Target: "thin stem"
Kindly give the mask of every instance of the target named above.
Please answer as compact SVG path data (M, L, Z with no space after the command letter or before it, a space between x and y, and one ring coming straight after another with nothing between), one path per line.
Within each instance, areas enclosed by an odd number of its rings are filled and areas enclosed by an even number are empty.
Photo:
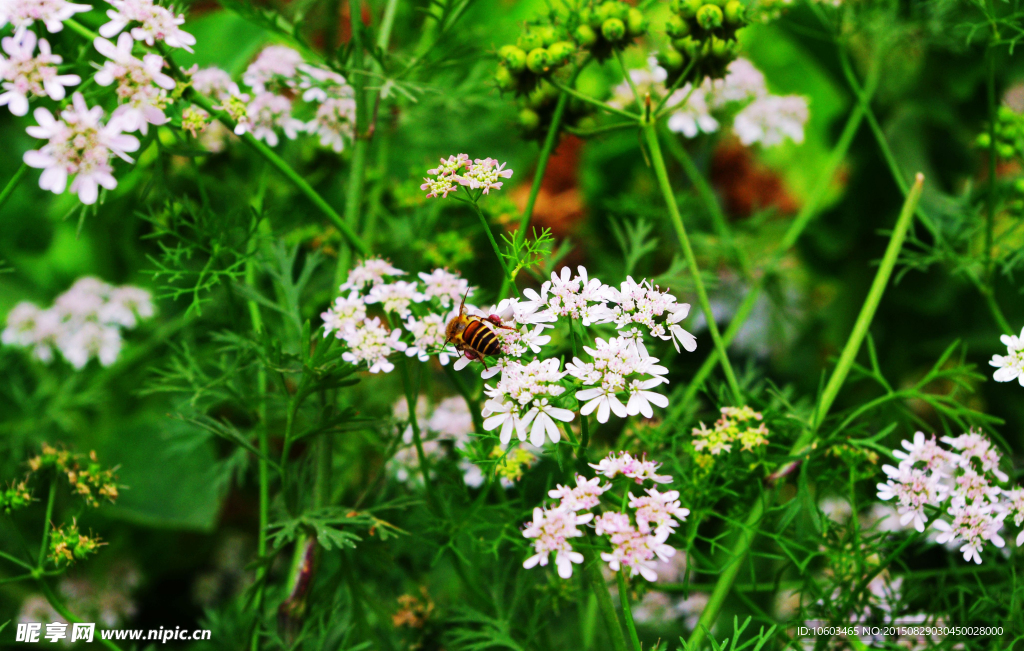
M500 251L499 246L491 230L491 227L476 201L462 200L471 205L476 213L482 225L482 227L491 245L497 259L503 271L503 277L509 280L510 286L516 296L519 297L519 291L515 284L512 280L506 263L503 256Z
M416 411L418 397L413 388L410 376L408 359L402 358L399 363L403 388L405 393L409 415L409 425L412 429L414 444L416 450L419 467L428 501L433 509L437 508L437 504L430 479L430 472L429 463L424 452L421 434Z
M989 47L987 52L988 66L988 72L986 81L987 91L990 145L989 152L987 207L985 234L985 276L986 284L992 286L994 278L995 264L993 246L996 203L996 185L997 161L995 125L997 117L995 82L996 71L995 48Z
M467 404L470 412L474 427L474 432L481 433L484 431L483 426L483 421L478 400L471 393L465 382L456 370L454 370L453 365L443 365L445 372Z
M590 438L589 428L589 424L587 416L580 413L581 427L581 441L577 451L577 457L582 461L586 462L586 448L588 447ZM573 356L575 359L578 355L575 330L575 319L570 317L570 339ZM581 336L581 346L583 344Z
M12 555L2 551L0 551L0 558L5 559L27 570L31 571L36 569L31 565Z
M654 123L646 123L643 128L655 173L663 196L669 210L669 214L685 257L689 271L692 277L701 307L705 315L709 330L720 358L735 404L741 404L742 394L731 364L728 359L724 343L719 332L698 265L682 220L668 176Z
M630 88L638 107L644 107L644 101L640 94L638 89L634 82L632 77L627 69L620 49L615 49L615 54L621 70Z
M618 589L623 613L627 629L629 632L634 651L642 651L641 646L636 630L629 601L627 583L625 577L624 570L620 568L617 574Z
M0 209L4 206L6 202L20 182L27 172L29 168L27 164L22 163L0 193Z
M247 132L240 137L269 163L293 183L297 189L309 199L339 230L347 242L361 254L368 255L370 251L365 243L354 230L301 175L271 149ZM186 92L188 99L208 112L228 127L233 130L237 124L225 113L215 108L212 100L189 88Z
M46 553L48 548L49 536L51 528L51 523L57 487L57 470L53 469L50 483L44 520L44 525L42 538L38 555L36 569L42 571L46 557Z
M591 586L591 592L596 598L599 612L604 620L612 645L613 651L627 651L626 641L616 615L614 606L598 560L595 557L593 551L588 548L584 548L580 551L584 557L584 569Z
M820 427L846 379L874 316L895 265L908 229L912 221L923 190L924 176L919 173L904 203L891 236L886 250L867 297L834 371L829 380L819 401L813 422L814 429Z
M83 620L75 615L68 609L45 581L40 579L38 583L44 596L57 613L66 620L71 623L83 623ZM112 641L105 639L97 633L94 639L112 651L121 651L120 647Z
M613 107L599 100L583 94L568 86L556 80L552 79L550 81L553 85L564 93L571 95L579 100L594 106L609 113L621 116L636 122L640 122L640 117L637 115L624 110Z
M389 44L391 33L397 10L398 0L387 0L381 21L378 33L377 46L382 50L386 50Z

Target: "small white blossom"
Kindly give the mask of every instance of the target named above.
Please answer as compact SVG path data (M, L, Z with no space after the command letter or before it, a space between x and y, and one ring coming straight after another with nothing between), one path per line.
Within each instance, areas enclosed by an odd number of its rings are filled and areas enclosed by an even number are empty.
M557 443L560 439L560 433L555 421L570 422L574 419L575 415L573 411L567 409L559 408L550 405L548 399L545 398L534 402L523 418L524 428L532 424L529 439L533 446L541 447L547 438L553 443Z
M1002 526L1006 513L994 513L992 507L978 504L952 506L947 513L953 516L951 524L941 520L935 521L933 526L942 532L935 538L940 544L962 542L961 550L965 561L973 561L977 564L981 563L980 551L982 551L986 542L990 542L997 547L1004 547L1005 543L998 533Z
M589 464L599 474L611 479L621 475L632 479L639 484L648 481L664 484L672 481L672 477L667 475L660 475L656 473L661 464L641 458L636 458L626 452L611 453L597 464Z
M385 311L397 313L400 318L407 318L411 313L410 308L411 304L423 302L425 298L418 290L416 282L396 281L392 283L374 285L370 290L365 299L366 304L380 303Z
M405 345L399 339L402 330L397 328L389 332L385 326L381 323L379 318L367 319L355 326L352 331L342 336L349 350L342 354L342 360L354 364L366 363L370 373L389 372L394 369L394 365L388 360L388 356L394 351L401 351L405 349Z
M436 298L445 309L457 303L464 297L470 294L468 281L444 269L434 269L430 274L421 271L418 275L424 285L423 294L427 299Z
M366 316L366 308L364 300L360 297L356 291L351 291L349 295L336 298L332 306L325 312L321 314L324 324L324 338L334 332L336 338L342 338L351 332Z
M611 553L601 552L601 559L608 563L610 569L617 572L623 567L629 568L631 577L640 574L645 579L652 582L657 581L657 574L655 560L667 562L677 551L655 535L648 535L632 529L611 534L610 538L613 548Z
M570 511L590 510L600 504L600 496L611 488L610 484L601 485L599 477L588 479L577 473L575 487L557 485L556 489L548 490L549 497L560 500L560 508Z
M159 41L170 47L181 48L191 53L196 41L194 36L180 29L185 20L182 14L176 16L168 9L150 0L107 0L114 9L106 11L109 22L100 27L99 32L102 37L112 38L120 33L131 23L137 23L130 31L131 37L152 47Z
M382 258L368 258L353 268L349 273L346 282L339 287L342 292L353 290L363 290L365 285L373 286L384 282L386 278L405 275L405 271L398 269Z
M682 508L678 499L679 491L669 491L662 493L654 488L647 488L645 496L636 497L629 493L629 507L636 509L636 519L639 531L644 534L652 533L664 542L680 523L676 520L684 521L690 513L689 509Z
M472 165L467 165L467 169L463 174L456 177L459 183L467 186L471 189L482 189L483 194L488 194L491 189L501 189L503 183L499 179L512 177L513 171L505 168L506 163L499 164L496 159L487 158L485 159L476 159Z
M804 126L809 116L807 100L800 96L768 96L757 99L735 116L733 128L743 145L758 143L768 147L780 144L787 138L798 144L804 141Z
M116 46L100 36L93 41L96 49L108 59L95 76L95 80L101 87L115 84L119 105L112 115L112 119L119 119L125 131L147 133L149 124L161 125L169 121L164 111L169 102L167 91L175 88L175 80L161 72L165 62L159 55L147 54L140 60L132 55L134 41L128 33L121 33Z
M209 67L196 70L191 76L192 86L198 93L223 101L234 95L240 94L239 88L226 71L216 67Z
M354 98L325 98L317 108L314 119L305 124L305 130L309 133L318 137L322 146L330 148L337 153L342 152L346 143L353 140L356 115L356 106Z
M994 380L998 382L1009 382L1015 380L1024 388L1024 328L1019 335L1002 335L1000 339L1003 344L1007 346L1007 354L1003 356L999 355L993 355L990 365L997 368L994 374Z
M86 4L76 4L61 0L0 0L0 28L9 23L13 25L17 32L23 32L36 21L42 22L50 33L60 32L63 28L63 22L78 13L90 11L92 7Z
M264 48L247 68L242 77L244 83L251 88L258 94L273 90L280 86L291 88L296 85L299 66L303 64L302 56L298 51L285 46L273 45Z
M24 32L3 38L0 44L7 57L0 56L0 78L4 92L0 96L0 105L7 105L12 114L20 117L28 113L29 99L46 96L56 101L64 99L67 87L77 85L81 80L78 75L71 74L63 75L59 74L57 66L62 63L62 57L51 52L50 46L46 39L38 39L39 54L35 54L37 38L34 32L26 30Z
M268 92L262 92L252 99L247 108L247 116L250 123L248 127L254 137L265 142L272 147L277 146L279 139L277 129L282 130L288 139L293 140L298 136L299 132L305 129L306 124L292 116L292 101L286 97Z
M583 555L573 551L568 539L581 537L584 533L577 527L593 518L592 514L581 515L560 508L544 510L535 507L533 514L533 521L529 522L523 532L524 537L534 540L533 545L535 554L524 561L523 567L529 569L538 565L547 566L550 553L555 552L555 563L560 577L569 579L572 575L572 565L583 563Z
M447 365L450 359L457 356L458 352L452 347L443 348L446 340L445 328L446 320L439 315L429 314L420 319L410 316L405 324L405 328L413 338L413 343L405 350L406 356L415 357L422 362L428 361L431 353L439 351L438 356L439 362L443 365Z

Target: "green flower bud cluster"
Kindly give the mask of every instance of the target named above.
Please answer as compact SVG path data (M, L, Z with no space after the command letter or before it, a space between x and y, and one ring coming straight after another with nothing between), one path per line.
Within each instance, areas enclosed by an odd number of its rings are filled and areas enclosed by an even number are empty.
M543 24L541 25L528 25L514 44L505 45L498 50L499 65L495 75L495 80L499 88L504 91L514 91L520 94L531 92L541 79L570 62L577 51L576 43L571 39L567 26L556 24Z
M49 546L49 557L56 567L61 568L67 567L86 558L97 551L99 546L103 544L98 537L87 536L80 533L77 523L73 522L69 525L56 528L51 532Z
M579 22L572 35L580 47L589 50L599 61L610 57L616 49L623 49L634 40L647 32L648 22L642 11L619 0L605 0L580 9L577 17Z
M749 23L745 7L740 0L671 0L670 7L673 12L665 26L671 46L657 56L659 64L669 71L668 84L678 81L678 75L690 67L688 78L696 82L708 77L715 79L724 77L727 66L735 59L738 53L737 31Z
M518 122L525 135L532 138L543 139L546 134L557 104L560 92L554 85L545 80L541 80L533 90L517 99L518 115ZM588 119L594 113L591 106L574 98L569 98L561 123L562 125L581 126L581 122Z
M29 505L32 501L32 497L27 485L27 481L23 481L17 484L13 484L6 489L0 492L0 511L9 514L14 511Z
M1004 159L1015 158L1024 158L1024 114L1019 113L1006 106L1001 106L998 111L994 130L995 134L995 142L994 149L997 156ZM986 149L992 148L991 134L987 130L978 136L976 143L978 147Z
M79 495L90 507L97 508L102 498L112 503L119 497L116 469L105 469L99 463L95 451L91 451L88 455L73 453L65 449L59 449L44 443L42 447L42 453L28 461L29 468L33 473L49 469L65 475L74 493Z

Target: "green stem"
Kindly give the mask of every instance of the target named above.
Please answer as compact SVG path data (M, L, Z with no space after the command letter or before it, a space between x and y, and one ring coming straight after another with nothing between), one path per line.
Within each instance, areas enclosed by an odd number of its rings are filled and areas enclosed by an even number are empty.
M552 78L550 83L563 92L573 96L583 102L594 106L609 113L624 117L634 122L639 122L641 118L637 115L611 106L601 101L581 93L572 88Z
M720 238L726 242L744 278L749 281L753 279L753 273L748 256L737 244L728 224L724 213L712 188L698 168L684 146L675 137L666 137L667 148L672 156L680 163L705 207Z
M471 205L476 213L482 225L482 227L491 245L497 259L503 271L503 277L509 281L511 289L518 298L519 294L518 288L512 280L506 263L500 251L499 246L492 232L491 227L476 201L462 200Z
M73 623L83 623L82 619L76 616L68 609L45 581L41 579L38 583L43 594L49 603L59 615L68 622ZM121 651L120 647L112 641L104 639L96 630L94 640L105 646L112 651Z
M580 550L584 557L584 570L590 582L592 594L596 597L599 612L604 620L612 645L613 651L627 651L627 644L617 617L610 593L601 570L601 563L594 555L592 550L585 548Z
M874 316L897 260L908 229L911 223L922 193L924 176L919 173L904 203L882 260L866 299L852 331L842 352L836 368L831 376L819 401L812 427L816 430L822 423L846 379Z
M988 189L985 234L985 254L986 258L985 273L986 285L993 286L995 263L993 248L996 199L996 187L997 161L995 125L997 118L995 82L996 71L995 48L989 47L987 54L988 64L988 73L986 81L987 91L990 145L989 150Z
M51 527L51 521L57 488L57 470L53 469L50 483L44 520L44 528L37 561L36 569L42 572L46 558Z
M452 364L442 366L446 373L458 392L465 400L469 409L474 426L474 432L481 433L484 431L483 426L483 420L480 409L478 400L473 396L462 377L454 369Z
M556 144L561 123L568 100L568 94L561 93L557 101L545 139L540 152L533 180L528 198L519 222L518 229L515 234L516 250L522 245L526 237L526 233L542 183L550 157ZM503 278L498 300L505 298L510 286L514 284L514 280L507 277Z
M894 267L917 206L923 186L923 175L918 174L898 217L887 248L861 311L833 372L819 401L810 427L805 430L791 448L789 456L793 457L800 454L815 441L816 435L846 378L871 323ZM708 603L689 641L689 648L697 649L716 619L727 595L731 589L741 562L749 550L757 525L769 504L760 496L752 507L732 549L731 565L720 574ZM793 462L786 465L792 467Z
M27 164L22 163L0 193L0 208L2 208L15 189L27 172L29 168Z
M590 436L588 418L580 412L581 428L581 441L577 451L577 456L580 461L586 463L586 450L589 444ZM570 318L570 340L572 348L573 358L578 357L575 329L575 319ZM582 335L579 343L582 345Z
M399 362L401 377L409 414L409 424L412 429L414 444L428 502L436 511L437 504L430 479L430 473L429 462L424 452L416 410L418 396L412 385L409 370L409 362L407 358L403 358Z
M621 567L617 574L618 589L623 613L627 628L629 632L634 651L642 651L640 642L637 634L628 596L628 586L625 577L624 571Z
M620 49L615 49L615 54L621 71L630 88L638 107L639 108L643 109L645 103L626 66Z
M27 570L33 571L37 569L36 568L16 557L12 555L2 551L0 551L0 558L7 560Z
M730 558L727 566L719 571L719 577L709 598L708 602L688 640L686 648L696 651L714 624L727 596L731 590L736 577L756 534L757 527L765 513L769 496L760 495L754 503L730 551Z
M651 159L661 192L668 207L671 220L685 257L698 296L698 300L706 317L708 328L721 361L734 400L737 405L742 404L742 393L731 364L728 359L724 343L719 332L697 262L682 220L668 176L654 123L645 123L643 129L650 153Z

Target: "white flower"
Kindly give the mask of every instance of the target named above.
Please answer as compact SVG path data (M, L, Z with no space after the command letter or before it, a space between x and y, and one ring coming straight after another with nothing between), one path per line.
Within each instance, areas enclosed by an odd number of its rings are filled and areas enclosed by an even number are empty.
M120 105L112 115L112 120L117 119L125 131L132 132L137 130L144 134L148 133L148 124L161 125L168 122L164 110L169 102L167 91L175 88L175 80L160 71L164 66L163 58L154 54L147 54L140 60L132 55L134 41L128 33L121 33L116 46L100 36L93 41L96 49L109 59L95 75L95 81L102 87L117 83L116 91Z
M285 46L273 45L264 48L246 70L243 75L243 82L259 94L266 92L270 86L281 85L288 87L295 87L298 68L303 62L301 54L295 50Z
M551 406L546 398L533 402L531 409L523 416L524 428L532 423L529 440L534 446L541 447L545 442L545 437L553 443L557 443L560 439L560 432L554 421L571 422L575 415L572 411Z
M364 300L360 297L356 291L351 291L347 297L343 296L336 298L331 308L321 314L324 324L324 338L333 332L337 338L341 339L352 331L366 316L366 308Z
M447 365L450 359L458 355L457 351L451 347L442 348L446 341L445 328L446 320L439 315L430 314L420 319L410 316L406 322L406 330L412 335L414 342L406 349L405 354L410 357L416 357L422 362L428 361L431 353L439 351L438 356L439 362L443 365Z
M126 285L112 289L108 294L107 301L99 310L97 314L99 321L105 324L116 325L129 329L134 328L137 324L138 320L151 318L155 314L155 310L150 292L141 288Z
M1000 339L1003 344L1007 346L1007 356L993 355L990 365L997 368L994 374L994 380L998 382L1009 382L1017 379L1020 385L1024 387L1024 328L1019 335L1002 335Z
M897 450L893 451L893 456L900 460L900 466L905 464L910 467L914 467L918 463L923 463L925 469L945 475L949 473L949 467L954 461L954 455L939 446L934 435L927 440L923 432L917 431L914 436L913 442L902 440L901 445L906 451Z
M583 532L578 529L578 525L588 522L593 516L589 514L582 515L558 508L545 510L534 508L533 521L529 522L523 532L524 537L534 539L533 546L536 553L523 562L523 568L529 569L538 565L547 566L550 552L555 552L555 563L559 576L565 579L572 577L572 564L579 564L583 562L583 554L573 551L568 539L582 536Z
M670 96L667 106L675 106L675 110L669 117L667 125L670 131L683 134L686 138L694 138L700 133L712 133L718 131L720 125L718 121L710 115L705 89L701 87L695 89L688 83ZM685 105L679 106L683 99L687 99Z
M667 475L657 475L656 473L661 464L641 458L636 458L626 452L616 453L612 452L597 464L588 464L600 474L608 478L614 478L620 475L633 479L638 484L648 481L664 484L672 481L672 477Z
M179 28L185 21L183 15L175 15L165 7L156 4L151 0L106 0L115 9L107 10L107 17L111 20L99 28L100 36L111 38L120 33L131 23L138 23L130 31L131 37L152 47L159 41L170 47L181 48L191 53L196 40L194 36Z
M234 95L240 94L240 89L227 72L217 67L207 67L195 71L191 76L192 86L198 93L223 101Z
M303 63L297 66L298 70L305 74L299 81L299 87L303 90L302 99L307 102L314 102L321 103L326 102L329 98L340 99L351 99L354 95L354 91L343 76L333 71Z
M57 345L65 359L77 369L83 368L93 356L97 356L102 366L109 366L115 362L122 345L120 331L117 327L102 325L95 322L89 321L58 339Z
M485 403L482 414L486 417L483 424L485 431L491 431L500 427L499 441L504 445L509 444L514 430L520 442L526 440L525 426L519 415L519 408L513 403L509 401L501 402L491 400Z
M940 440L960 451L958 465L965 469L972 469L971 459L976 459L980 462L983 472L991 472L1002 482L1008 481L1009 477L1003 472L999 470L999 464L1001 460L1001 456L992 445L990 440L982 434L973 430L957 437L944 437Z
M250 123L248 127L254 137L265 142L272 147L276 146L279 142L277 129L283 130L287 138L293 140L297 137L299 132L305 129L305 124L292 116L292 101L286 97L269 92L262 92L255 96L247 106L247 116Z
M17 32L23 32L35 21L41 21L50 33L60 32L63 28L63 22L78 13L92 10L92 6L84 4L75 4L62 0L0 0L0 28L10 22L15 28Z
M396 312L400 318L406 318L411 314L410 306L413 302L420 303L426 299L418 290L415 282L397 281L393 283L373 285L365 299L366 304L381 303L383 308L386 312Z
M488 194L490 189L501 189L503 183L498 179L505 178L511 178L513 170L505 168L506 163L499 164L497 160L490 158L476 159L472 165L468 165L468 170L456 178L460 184L466 185L472 189L482 189L484 194Z
M38 108L32 113L40 126L27 127L28 135L49 141L42 148L24 153L24 162L31 167L43 169L39 184L41 188L59 194L66 189L69 176L74 176L70 189L77 194L84 204L94 204L98 197L98 188L114 189L117 184L112 174L113 169L109 162L110 153L132 162L126 153L137 150L140 144L136 138L122 134L122 128L116 119L104 126L101 122L103 112L100 107L89 108L80 92L72 96L72 105L62 110L59 121L46 109Z
M325 98L317 108L314 119L305 124L305 129L308 133L319 136L321 146L330 148L337 153L342 152L346 142L352 141L354 137L354 128L356 116L356 104L354 98Z
M646 381L632 380L629 386L630 397L625 410L630 415L642 414L646 418L653 418L653 411L651 407L651 403L661 408L667 407L669 403L667 396L647 390L663 383L663 378L654 378Z
M31 348L34 356L44 363L50 363L53 359L53 350L62 325L60 317L55 309L43 310L28 302L21 302L16 305L7 316L6 326L0 336L0 340L4 345Z
M764 74L757 69L750 61L744 58L738 58L728 65L726 76L722 79L711 82L711 89L709 93L712 108L720 108L732 103L741 103L768 95Z
M455 274L439 268L429 273L420 272L418 275L424 286L422 294L428 299L437 298L443 308L447 308L459 302L462 298L471 294L468 281Z
M885 483L877 483L878 497L883 500L897 499L897 510L900 515L900 524L905 526L912 522L917 531L923 532L927 518L923 510L926 505L937 505L946 489L939 483L939 476L921 470L902 465L898 468L888 465L883 465L882 469L891 478Z
M474 432L473 418L465 399L459 395L443 399L434 410L426 424L427 429L438 434L439 439L454 441L456 448L463 448L469 441L469 434Z
M678 499L679 491L669 491L662 493L654 488L647 488L645 496L636 497L629 493L629 507L636 509L636 519L639 531L645 534L653 533L662 541L666 540L679 524L677 520L684 521L690 513L689 509L682 508Z
M597 278L589 278L585 267L578 266L578 275L573 277L568 267L563 267L558 273L552 272L550 281L545 282L542 286L540 295L547 304L549 313L581 320L583 326L588 327L593 324L609 322L613 315L606 305L609 295L609 287L600 282Z
M635 530L631 529L613 534L609 537L614 548L611 553L601 552L601 558L608 563L610 569L617 572L621 567L629 568L631 577L639 574L649 581L653 582L657 580L655 559L667 562L677 551L654 535L647 535Z
M768 147L780 144L787 138L798 144L804 141L804 126L809 116L807 100L800 96L774 96L770 95L757 99L735 116L733 128L743 145L749 146L754 143L760 143L764 146Z
M30 98L47 96L56 101L65 98L65 88L80 83L80 76L71 74L59 75L57 66L62 63L62 57L52 53L48 42L44 39L38 39L39 55L34 54L37 38L34 32L26 30L17 35L3 38L0 43L9 58L0 57L0 78L4 92L0 96L0 105L7 105L12 114L23 117L28 111Z
M389 333L378 317L367 319L357 325L342 337L349 349L341 355L344 361L355 364L366 362L370 373L389 372L393 370L395 366L387 359L391 352L404 350L406 346L399 339L402 330L397 328Z
M600 387L578 391L575 395L579 401L587 401L581 408L580 413L585 416L590 414L597 410L597 420L601 423L608 423L610 412L624 419L628 414L627 409L618 398L614 391L609 391Z
M990 542L1001 549L1006 544L998 533L1002 526L1006 513L994 513L991 506L982 506L978 504L971 504L951 507L948 512L954 517L952 523L948 523L943 520L937 520L933 525L942 532L936 537L936 541L941 544L963 541L960 551L963 553L965 562L972 560L977 564L981 563L980 551L982 551L986 542Z
M588 510L597 506L600 502L600 496L611 488L610 484L601 485L599 477L588 479L577 473L575 487L557 485L556 489L548 490L549 497L560 500L560 508L570 511Z
M384 282L389 277L406 275L406 272L396 268L382 258L368 258L356 266L349 272L346 282L340 286L340 291L345 292L351 290L362 290L365 285L373 286Z

